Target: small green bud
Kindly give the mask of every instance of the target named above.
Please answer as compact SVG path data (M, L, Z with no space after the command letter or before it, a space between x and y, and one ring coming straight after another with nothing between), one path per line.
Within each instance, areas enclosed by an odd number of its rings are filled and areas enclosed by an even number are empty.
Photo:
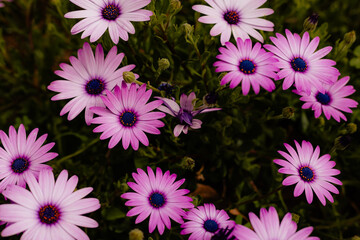
M349 32L344 35L344 40L346 44L351 46L355 41L356 39L356 33L353 29L353 31Z
M159 59L158 62L158 67L159 71L162 71L168 69L170 67L170 63L168 59L166 58L161 58L163 59Z
M232 123L232 117L230 116L226 116L223 120L225 126L230 126Z
M126 83L131 83L135 82L136 79L134 73L129 71L125 71L124 73L123 71L123 78Z
M300 216L296 214L292 213L291 216L292 214L292 220L296 223L298 223L300 218Z
M144 235L142 231L140 229L136 228L132 230L129 233L129 240L142 240L144 239Z
M194 30L194 26L191 25L187 23L183 24L183 25L187 36L192 34Z
M346 125L346 130L348 134L352 134L356 132L357 130L357 125L354 123L350 123Z
M318 23L318 19L319 15L316 13L311 13L313 14L309 16L309 17L305 19L303 26L304 27L304 31L314 31L316 28Z
M282 113L282 117L288 119L292 118L294 116L295 110L293 107L285 107L284 109L283 107Z
M170 10L171 12L175 12L181 9L181 2L178 0L171 0L170 3Z
M189 157L184 157L181 162L181 167L184 169L189 170L193 170L195 166L195 160Z

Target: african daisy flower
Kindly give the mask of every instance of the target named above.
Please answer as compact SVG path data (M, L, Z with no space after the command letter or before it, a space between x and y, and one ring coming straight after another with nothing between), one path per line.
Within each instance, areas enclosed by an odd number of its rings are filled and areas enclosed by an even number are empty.
M267 52L262 48L260 43L256 43L252 49L252 43L250 39L243 40L238 37L236 46L230 42L225 42L226 48L222 47L219 50L221 54L216 56L220 61L215 62L213 66L217 67L216 72L229 72L221 79L221 85L224 85L230 81L230 88L234 88L241 83L243 95L247 95L251 86L256 94L258 94L260 90L260 86L270 92L275 89L275 84L270 78L278 79L276 72L280 69L275 66L277 60L272 53Z
M315 118L317 118L321 115L322 111L328 120L332 117L337 121L340 122L340 119L347 121L347 119L341 111L352 113L352 110L349 108L356 108L358 104L355 100L350 99L346 97L354 93L355 89L350 85L346 86L351 77L344 77L334 83L330 85L324 85L325 91L324 93L319 92L318 90L312 87L310 96L303 92L298 92L295 90L293 91L301 96L300 100L305 102L302 107L303 109L307 109L311 107L314 112Z
M89 110L90 107L97 106L104 106L100 96L104 95L106 90L113 90L116 84L120 85L123 80L123 72L130 71L136 66L132 64L117 69L125 55L123 53L117 54L117 49L114 45L111 49L104 60L103 48L100 44L96 45L95 58L89 43L84 43L83 49L78 50L78 58L71 56L69 60L73 66L63 63L59 65L62 70L55 71L55 74L65 79L53 81L48 87L49 90L60 93L51 98L52 101L67 99L71 99L60 112L60 116L68 113L68 120L73 120L79 113L85 109L85 120L88 126L93 118L93 112ZM138 74L134 76L138 79Z
M281 69L278 73L279 79L284 79L283 84L283 89L285 90L292 86L294 82L298 92L304 91L309 95L311 91L311 86L313 86L321 92L324 93L325 90L322 83L330 84L336 81L340 73L336 68L332 67L337 62L327 59L320 59L327 55L333 48L329 46L321 49L317 51L315 51L319 44L320 38L316 36L310 43L309 33L305 32L301 38L298 34L292 34L289 30L285 30L286 38L282 35L276 32L276 37L270 37L270 39L275 45L275 46L267 44L264 47L275 54L279 61L275 64Z
M246 240L268 240L272 239L281 240L321 240L317 237L309 237L309 236L313 230L313 227L307 227L297 232L297 225L292 219L291 213L287 213L284 217L280 223L279 218L277 211L274 207L270 207L268 212L264 207L260 211L260 219L254 213L250 212L249 217L251 224L254 229L254 231L244 226L240 225L236 225L234 232L233 232L237 239Z
M188 97L186 94L182 94L180 98L180 106L173 100L167 98L155 97L163 101L164 106L162 105L158 107L159 110L169 114L174 117L178 118L181 124L176 125L173 132L176 138L183 132L187 134L189 128L193 129L197 129L201 128L202 121L198 119L193 119L197 114L202 113L221 110L221 108L206 108L206 107L199 109L194 110L196 96L194 92L191 92Z
M143 170L138 168L136 173L131 174L136 182L127 182L128 186L136 192L131 192L122 194L121 197L129 200L124 204L127 206L135 206L127 214L127 216L133 216L138 215L135 221L136 224L140 223L150 215L149 226L149 233L153 232L156 227L161 235L163 234L166 225L168 229L172 228L170 218L179 223L183 223L182 216L187 215L183 209L189 209L194 207L192 203L192 198L185 196L190 191L186 189L177 189L183 184L186 179L182 179L175 182L176 174L170 174L169 170L163 174L161 168L156 168L156 175L150 167L147 167L147 175Z
M4 221L9 223L1 233L2 238L24 232L21 239L44 240L75 239L86 240L90 238L77 226L92 228L98 227L98 223L92 219L81 215L92 212L100 208L99 199L91 198L83 198L93 190L91 187L79 189L74 192L78 181L77 176L72 176L69 180L67 171L63 169L55 182L53 172L49 170L44 170L40 172L38 182L33 176L29 176L28 183L30 191L24 188L14 185L9 186L2 194L14 203L0 205L0 220Z
M130 142L133 150L138 150L139 146L139 141L146 146L149 146L149 141L144 132L152 134L160 134L159 128L164 126L163 122L159 120L165 116L165 114L160 112L153 112L153 110L160 106L163 102L161 100L157 100L147 103L153 91L151 90L146 91L146 83L139 87L137 84L133 83L128 87L124 80L121 87L116 86L113 93L107 90L106 91L107 96L100 96L107 108L103 107L92 107L91 111L100 116L93 119L91 124L101 124L92 131L95 132L102 132L100 139L103 140L111 137L111 138L107 147L112 148L122 140L122 145L124 149L128 149Z
M104 0L100 1L88 0L70 0L71 2L84 9L70 12L65 14L65 18L85 18L73 26L71 32L73 35L78 33L83 32L81 38L84 38L90 36L90 42L97 41L104 33L108 28L110 37L114 44L118 44L120 38L126 41L129 39L128 33L133 34L135 33L135 29L131 22L132 21L149 21L150 17L153 13L148 10L141 9L150 3L152 0L134 0L130 1L118 0Z
M273 31L274 24L267 20L259 18L261 17L271 15L274 11L268 8L258 8L266 2L266 0L240 1L238 0L204 0L211 6L201 5L194 5L192 9L206 15L199 18L197 21L208 24L215 24L210 31L210 36L216 36L221 34L220 40L222 45L229 41L232 34L233 34L234 38L250 39L249 35L261 42L263 42L263 38L261 34L254 29L266 31Z
M55 144L54 142L43 145L47 137L47 134L42 135L37 140L38 128L31 131L27 138L24 125L22 123L19 127L17 133L13 126L9 126L9 136L0 129L0 138L4 148L0 147L0 193L9 185L15 184L25 188L30 176L34 176L38 179L39 173L42 169L52 169L49 165L42 164L55 158L59 154L52 152L48 152Z
M189 240L200 240L198 239L206 240L210 240L215 233L221 229L231 228L235 226L235 222L230 220L228 214L223 210L217 210L214 204L209 204L205 203L204 206L199 206L190 210L183 219L190 220L180 225L183 229L181 232L182 235L191 234L189 237Z
M332 185L335 184L342 185L342 182L332 176L340 174L340 171L332 168L337 164L333 161L329 161L331 157L328 153L320 157L319 158L320 150L319 145L314 150L311 143L306 141L302 141L302 146L295 140L296 150L286 143L284 145L289 153L278 151L286 160L280 159L274 159L275 163L282 166L278 171L281 173L292 175L287 177L283 180L282 184L286 186L296 184L294 192L294 196L297 197L305 191L306 198L309 205L313 200L313 191L325 207L326 203L326 198L331 202L335 202L330 192L337 194L339 193L338 189Z

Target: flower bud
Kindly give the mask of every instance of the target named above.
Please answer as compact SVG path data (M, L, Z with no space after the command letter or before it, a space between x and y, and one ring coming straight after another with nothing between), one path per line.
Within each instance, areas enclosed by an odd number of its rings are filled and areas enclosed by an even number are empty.
M312 13L309 17L305 19L303 26L304 27L304 31L313 31L315 30L318 23L318 19L319 15L316 13Z
M176 12L181 9L181 2L178 0L171 0L170 3L170 11L172 12Z
M136 79L134 73L129 71L125 71L124 73L123 71L123 78L126 83L131 83L135 82Z
M300 218L300 216L296 214L292 213L291 216L292 214L292 220L296 223L298 223Z
M187 23L183 24L185 31L186 35L191 35L193 33L194 29L195 28L191 25Z
M158 62L158 67L159 71L162 71L168 69L170 67L170 63L168 59L166 58L161 58L163 59L159 59Z
M138 228L131 230L129 233L129 240L142 240L144 239L144 235L142 231L139 229Z
M295 110L293 107L285 107L284 109L283 107L282 113L282 117L288 119L292 118L294 116Z
M353 29L353 31L349 32L344 35L344 40L347 45L351 45L355 42L356 38L356 33Z
M181 167L184 169L189 170L193 170L195 166L195 160L189 157L184 157L181 162Z
M356 132L357 130L357 125L354 123L350 123L346 125L346 130L348 134L352 134Z
M223 120L225 126L230 126L232 123L232 117L228 115L229 116L226 116Z

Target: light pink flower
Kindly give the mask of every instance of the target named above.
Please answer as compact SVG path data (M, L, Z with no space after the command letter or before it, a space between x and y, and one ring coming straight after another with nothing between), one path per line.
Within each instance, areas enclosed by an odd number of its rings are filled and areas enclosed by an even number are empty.
M71 2L84 9L70 12L64 15L67 18L85 18L73 26L70 33L75 34L83 32L81 39L90 36L90 42L97 41L104 33L108 29L112 41L116 44L118 44L120 38L126 41L129 39L128 33L133 34L135 33L135 29L131 22L132 21L149 21L150 17L153 13L148 10L141 9L150 3L152 0L133 0L129 1L125 0L70 0Z
M163 101L157 100L147 103L152 94L152 90L146 91L146 83L139 87L137 84L133 83L128 87L124 80L121 87L116 86L113 93L107 90L106 91L107 96L100 96L107 108L103 107L93 107L89 110L100 116L93 119L91 124L101 124L92 131L97 132L102 132L100 139L103 140L111 137L111 138L107 147L112 148L122 140L122 145L125 150L131 145L134 150L138 150L139 146L139 141L146 146L149 146L149 141L144 132L152 134L160 134L159 128L164 126L163 122L159 120L165 116L165 114L160 112L153 112Z
M316 88L312 87L310 96L303 92L293 91L301 96L300 100L305 102L301 108L306 109L311 108L314 112L315 118L318 118L323 112L328 121L332 116L336 121L340 122L340 119L347 121L347 119L341 111L352 113L352 110L349 108L356 108L358 104L355 100L347 98L346 97L354 93L355 91L354 87L350 85L346 85L350 79L350 77L344 77L334 83L330 85L324 85L325 92L323 93L319 92Z
M4 148L0 147L0 193L9 185L15 184L25 188L30 176L38 178L40 170L47 169L52 169L49 165L42 164L55 158L59 154L52 152L48 152L55 144L54 142L43 145L47 137L47 133L37 139L38 128L31 131L27 138L24 125L22 123L19 127L17 133L13 126L10 126L9 131L9 136L0 129L0 138Z
M2 237L6 237L23 233L20 239L44 240L75 239L88 240L89 238L84 231L77 226L92 228L98 227L98 223L92 219L82 215L94 211L100 208L99 199L91 198L83 198L93 190L91 187L79 189L74 192L78 182L77 176L73 176L68 180L68 172L65 170L61 171L55 183L53 172L49 170L42 170L39 175L38 182L33 175L29 176L28 183L30 191L24 188L14 185L9 186L2 194L14 203L0 205L0 220L8 223L4 230L0 233Z
M249 35L261 42L263 42L263 36L256 30L269 31L273 31L274 24L267 20L260 18L271 14L275 11L268 8L258 8L266 2L266 0L223 0L204 0L211 6L201 5L194 5L192 9L206 15L201 17L197 21L204 23L211 24L215 24L210 31L210 36L216 36L221 34L221 44L223 45L230 40L231 34L236 39L240 37L244 40L250 38Z
M117 49L114 45L111 49L104 60L103 48L100 44L96 45L95 58L89 43L84 43L83 49L78 50L78 58L71 56L70 59L72 66L64 63L60 64L61 70L54 71L57 75L64 78L66 80L58 80L51 82L47 89L60 93L51 98L52 101L67 99L71 99L60 112L60 116L68 113L68 120L72 120L77 116L85 109L85 120L88 126L93 118L93 112L89 110L91 107L104 105L100 97L104 95L106 90L112 90L116 85L120 85L123 80L123 73L126 71L130 71L135 68L134 64L129 65L119 68L121 62L125 55L124 53L117 54ZM137 73L134 77L138 78Z
M153 232L156 227L161 235L164 233L165 225L168 229L172 228L170 218L179 223L183 223L182 216L186 215L184 209L190 209L194 207L192 203L192 198L185 196L190 191L186 189L177 189L183 184L186 179L182 179L175 182L176 174L170 174L169 170L163 174L160 168L156 168L156 175L150 167L147 167L148 175L141 169L137 168L137 173L133 173L132 175L136 183L132 182L128 182L129 187L136 191L134 192L125 193L121 195L122 198L129 199L125 204L127 206L135 206L127 214L127 216L133 216L138 215L135 222L137 224L143 221L150 215L149 226L149 233Z
M182 133L187 134L189 128L193 129L197 129L201 128L202 121L198 119L193 118L198 114L208 112L221 110L221 108L209 108L203 107L198 109L194 109L196 96L194 92L191 92L188 97L186 94L182 94L180 98L180 106L173 100L167 98L157 97L155 98L161 99L164 105L159 106L158 109L168 114L179 119L180 124L176 125L174 129L174 134L176 138Z
M313 191L325 207L326 204L326 198L331 202L335 202L330 192L337 194L339 194L338 189L333 184L342 185L342 182L332 176L340 174L339 170L332 168L337 164L333 161L329 161L331 157L328 153L320 157L319 158L320 150L319 145L314 150L311 143L306 141L302 141L302 146L295 140L296 150L286 143L284 145L289 153L278 151L286 160L280 159L275 159L274 162L283 167L278 170L281 173L292 175L285 178L282 184L286 186L296 184L294 192L294 196L297 197L301 195L305 191L306 198L309 205L313 200Z
M260 86L271 93L275 88L275 83L269 78L278 79L276 72L280 69L275 65L277 60L272 53L266 51L262 48L260 43L256 43L252 48L252 43L250 39L243 40L238 37L236 46L230 42L226 42L226 48L223 47L219 48L220 54L216 56L220 61L215 62L216 72L229 72L221 79L221 85L224 85L230 82L230 88L234 88L241 83L242 91L244 95L247 95L251 85L256 95L260 90Z

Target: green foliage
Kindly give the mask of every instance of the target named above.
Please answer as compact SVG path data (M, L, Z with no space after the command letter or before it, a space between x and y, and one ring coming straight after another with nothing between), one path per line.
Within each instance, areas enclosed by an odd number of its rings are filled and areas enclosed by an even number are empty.
M127 239L131 230L137 227L143 231L146 239L187 239L180 235L180 225L173 223L171 231L165 231L163 236L148 233L148 219L135 226L135 219L124 216L129 209L119 195L129 190L125 182L132 181L131 174L136 168L159 167L177 174L179 178L187 178L184 187L194 192L198 183L209 186L218 193L212 200L218 207L226 210L237 209L239 213L231 216L236 222L249 226L248 213L252 211L258 214L261 207L276 206L281 217L289 211L297 218L299 227L314 226L313 236L318 236L322 239L358 239L360 224L360 207L358 195L360 188L359 172L360 138L359 130L350 134L345 132L347 124L321 118L315 119L312 110L302 110L298 96L281 88L281 81L276 82L277 89L271 93L262 90L258 96L251 93L247 96L241 95L241 87L231 89L218 85L223 74L216 74L213 66L220 44L219 37L211 37L209 33L211 26L196 21L200 14L191 9L192 5L206 3L201 0L189 0L180 2L167 0L153 0L146 8L154 12L150 22L135 22L136 33L126 42L119 40L118 50L126 55L122 64L136 64L133 72L140 75L139 81L152 84L155 88L162 82L167 82L175 86L174 97L178 99L181 93L196 92L199 104L206 94L215 91L218 95L217 105L223 110L205 114L200 117L203 122L202 128L176 138L171 134L177 120L166 116L162 134L149 136L150 146L141 146L139 151L123 150L120 145L111 150L107 148L108 141L99 141L99 134L92 133L93 126L86 126L82 113L71 122L58 114L67 101L52 102L50 98L55 94L46 89L52 80L60 79L53 72L58 69L60 63L68 63L69 56L76 56L79 49L87 39L81 39L80 34L72 36L69 30L78 20L64 19L63 14L78 8L66 0L15 0L0 9L0 128L7 132L10 125L24 124L28 132L37 127L41 134L49 133L47 142L56 142L54 149L60 156L49 162L57 176L62 169L67 169L71 175L79 175L79 187L92 186L94 190L91 196L99 199L103 208L88 216L98 220L100 227L96 229L88 229L87 233L91 239L103 240L114 239ZM271 0L264 5L274 9L275 13L266 18L275 23L275 32L284 33L285 28L300 34L303 30L303 22L313 11L319 14L318 27L310 34L321 38L320 47L333 46L333 50L329 56L337 61L337 66L343 76L351 76L350 84L360 90L360 47L358 41L349 41L346 34L354 30L360 32L360 10L357 0L340 1L302 0ZM339 195L334 195L335 203L323 207L316 198L311 205L307 204L304 196L293 198L293 187L281 187L284 174L279 174L272 160L280 157L277 150L284 150L283 142L292 143L293 139L310 141L321 148L321 154L330 153L341 171L339 177L343 183ZM351 137L350 145L340 150L335 143L337 138L347 134ZM106 32L99 41L107 52L114 45ZM350 122L359 125L360 110L356 109L353 114L346 114ZM168 68L159 71L158 59L167 59L170 64ZM210 200L196 194L194 203L198 205ZM265 42L270 44L269 37L275 33L263 32ZM360 94L356 93L351 97L359 102ZM196 166L185 167L186 159ZM287 115L290 108L294 111L291 116ZM18 235L8 239L19 239ZM97 44L91 43L94 50Z

